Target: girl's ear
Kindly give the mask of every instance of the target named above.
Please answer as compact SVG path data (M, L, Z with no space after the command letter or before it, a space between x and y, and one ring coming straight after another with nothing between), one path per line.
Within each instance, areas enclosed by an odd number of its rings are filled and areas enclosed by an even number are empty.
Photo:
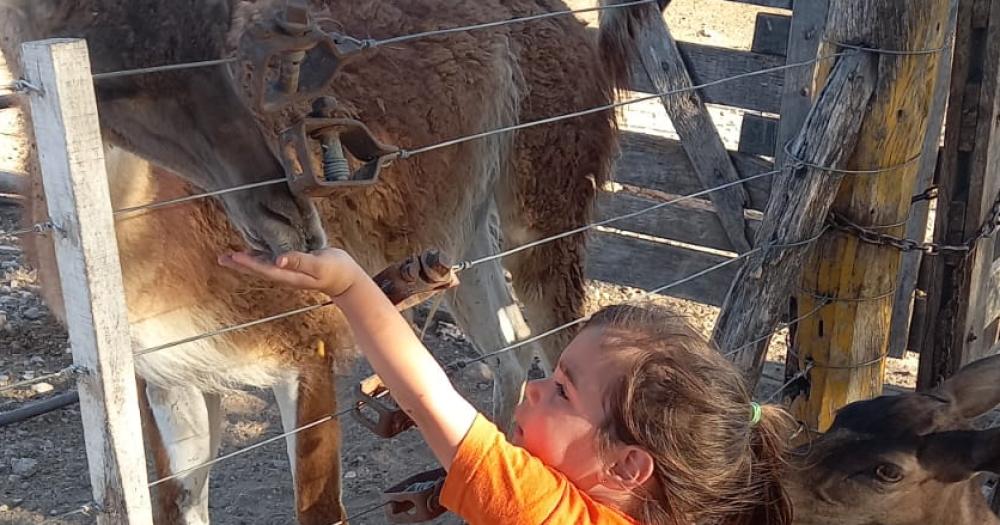
M623 489L631 491L643 487L653 476L655 469L655 461L651 454L644 449L634 446L625 446L617 456L617 461L611 466L609 481L619 485Z

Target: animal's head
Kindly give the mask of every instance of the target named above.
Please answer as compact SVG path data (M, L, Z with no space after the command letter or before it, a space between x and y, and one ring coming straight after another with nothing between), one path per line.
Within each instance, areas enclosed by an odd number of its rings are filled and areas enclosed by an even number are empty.
M228 66L213 66L152 74L94 80L104 138L187 179L197 187L210 191L285 177L285 172L277 155L277 142L249 107ZM16 64L20 42L51 37L84 37L88 43L94 73L168 64L209 60L231 56L235 13L240 2L229 0L0 0L0 21L19 32L3 44L10 63ZM316 209L308 199L293 194L285 182L220 195L229 218L252 247L272 253L320 248L326 242Z
M877 525L906 525L929 524L980 525L1000 522L991 512L981 491L977 474L987 472L1000 473L1000 428L972 431L970 421L1000 404L1000 355L969 364L944 383L928 392L882 397L853 403L843 408L826 434L798 451L802 455L790 471L788 489L794 501L797 524Z

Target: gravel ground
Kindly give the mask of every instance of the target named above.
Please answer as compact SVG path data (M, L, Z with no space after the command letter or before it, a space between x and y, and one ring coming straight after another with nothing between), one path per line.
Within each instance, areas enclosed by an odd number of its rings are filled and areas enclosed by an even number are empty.
M58 517L90 499L79 409L73 406L0 430L0 523L35 524L50 518L52 523L90 523L94 519L83 516ZM33 271L24 264L17 240L6 233L14 230L17 208L0 204L0 386L56 371L71 364L65 333L38 298ZM223 524L254 523L278 524L293 523L291 481L288 461L282 443L275 443L217 465L213 471L211 507L213 522ZM391 441L378 440L350 421L344 427L345 502L351 512L362 511L377 503L381 489L413 473L432 468L435 461L413 431ZM668 20L677 39L748 49L755 16L760 8L717 0L676 0L668 12ZM227 396L224 401L226 416L222 453L227 453L280 433L280 418L269 391L251 391ZM438 320L428 334L428 344L442 362L475 355L469 343L453 324ZM0 112L0 169L19 169L28 149L21 141L19 120L14 110ZM67 379L56 379L31 387L0 393L0 412L65 392L74 386ZM670 136L672 128L656 102L631 108L625 116L627 129ZM492 388L489 371L473 367L455 382L479 406L487 411ZM767 397L777 388L785 352L785 336L774 337L758 397ZM592 308L638 296L641 291L594 281L589 290ZM708 335L719 310L689 301L666 299L692 319ZM732 109L712 108L712 113L725 142L732 148L738 139L741 113ZM890 360L888 382L900 389L913 387L917 358L910 354L905 360ZM362 361L339 381L342 399L347 389L371 372ZM377 511L352 522L360 525L386 522ZM0 83L7 82L5 68L0 67ZM575 0L570 7L579 7L591 2ZM439 523L455 523L455 519L445 517Z

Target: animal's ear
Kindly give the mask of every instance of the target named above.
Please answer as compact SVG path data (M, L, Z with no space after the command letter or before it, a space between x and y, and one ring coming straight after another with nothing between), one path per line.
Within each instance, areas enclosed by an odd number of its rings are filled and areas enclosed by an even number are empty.
M934 433L921 437L921 443L917 455L921 465L941 481L950 482L959 482L969 478L979 472L987 472L1000 473L1000 427L979 431L955 431Z
M949 400L949 409L954 417L962 419L971 419L987 412L1000 404L1000 354L969 363L953 376L934 389L931 393Z
M669 4L670 4L671 0L658 0L658 4L660 9L662 10L666 9Z

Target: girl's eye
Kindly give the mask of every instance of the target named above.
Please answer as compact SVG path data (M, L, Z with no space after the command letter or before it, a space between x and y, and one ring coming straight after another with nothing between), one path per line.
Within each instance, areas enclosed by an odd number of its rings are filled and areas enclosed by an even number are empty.
M566 393L565 388L562 384L561 384L557 382L555 383L559 396L561 397L568 400L568 397Z

